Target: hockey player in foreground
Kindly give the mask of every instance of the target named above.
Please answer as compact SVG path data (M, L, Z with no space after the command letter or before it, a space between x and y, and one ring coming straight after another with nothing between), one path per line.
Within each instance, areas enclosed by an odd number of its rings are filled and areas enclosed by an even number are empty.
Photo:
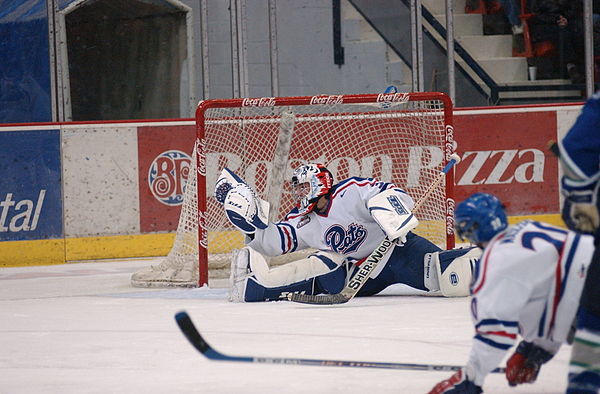
M575 123L559 144L561 166L564 175L561 181L561 192L565 197L562 209L562 216L569 229L583 233L594 235L596 248L583 291L578 314L577 330L573 346L569 371L569 383L567 393L577 394L600 393L600 247L600 181L600 90L588 99Z
M481 255L478 248L458 249L445 252L426 239L413 233L419 222L411 212L414 202L408 194L394 185L369 178L349 178L335 185L331 174L322 164L306 164L294 170L291 186L298 205L278 223L267 223L267 205L236 175L224 169L216 185L215 196L221 202L230 221L248 236L249 241L232 260L230 301L240 302L284 300L288 293L296 292L306 294L338 294L365 258L376 248L386 235L397 245L383 259L360 290L357 296L367 296L376 294L393 284L401 283L424 292L435 292L448 297L468 295L468 287L471 277L471 263ZM317 250L306 258L272 268L268 266L264 256L276 256L308 248Z
M485 377L501 362L510 348L517 343L518 335L522 338L506 365L506 377L510 386L534 382L542 365L550 360L570 335L579 300L594 247L592 237L583 235L547 224L529 220L507 227L507 219L500 201L490 194L476 193L458 205L454 215L457 235L484 248L481 258L477 263L471 288L471 309L475 330L468 364L448 379L438 383L429 394L453 393L481 393Z

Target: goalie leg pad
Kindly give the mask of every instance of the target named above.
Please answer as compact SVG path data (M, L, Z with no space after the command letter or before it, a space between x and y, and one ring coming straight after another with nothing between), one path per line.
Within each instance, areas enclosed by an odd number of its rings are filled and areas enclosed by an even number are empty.
M442 295L448 297L461 297L470 295L470 285L472 277L473 266L480 257L482 252L478 247L458 249L438 252L431 254L432 264L436 271L438 281L439 289Z
M243 302L249 302L270 301L287 300L287 295L291 293L307 294L312 295L326 293L332 294L339 293L343 288L345 284L346 270L344 266L340 266L333 271L319 276L282 286L268 287L259 282L255 276L249 277L245 284Z
M258 282L267 287L274 287L283 286L313 278L322 275L327 274L339 267L344 262L345 258L343 255L335 253L318 251L304 259L297 260L268 270L257 270L253 272L256 276ZM253 268L256 263L250 263Z
M345 286L346 269L343 264L345 257L340 254L318 251L307 258L299 260L271 269L262 255L249 247L244 247L239 254L243 257L234 264L243 275L245 268L249 267L249 272L243 280L243 285L238 285L238 292L242 292L237 301L246 302L271 301L286 299L289 293L313 294L328 293L338 293Z
M287 300L287 294L291 293L308 294L310 295L314 294L315 283L315 278L313 278L284 286L272 287L263 286L255 277L250 277L247 281L244 297L244 302L276 301L283 300Z
M248 279L251 275L250 262L250 254L251 248L246 247L234 252L231 261L230 269L229 288L229 302L244 302L244 296Z

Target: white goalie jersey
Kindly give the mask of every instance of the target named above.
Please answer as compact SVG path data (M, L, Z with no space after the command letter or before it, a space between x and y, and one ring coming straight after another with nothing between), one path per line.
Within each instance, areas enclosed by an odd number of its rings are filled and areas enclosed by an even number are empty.
M472 298L471 310L476 332L474 337L467 369L477 385L482 385L484 377L500 363L508 350L515 344L519 334L524 340L534 343L553 355L566 340L577 309L585 277L594 249L592 237L578 234L561 228L538 222L527 220L511 227L495 236L487 246L476 268L471 286Z
M321 214L311 212L305 215L299 215L297 209L292 210L283 220L277 223L270 223L266 229L258 229L254 235L254 239L247 244L257 251L268 256L275 256L307 248L312 248L324 251L329 251L345 255L351 263L366 258L379 244L385 236L381 227L374 219L367 204L370 199L386 190L395 189L402 200L402 204L409 210L413 208L414 203L411 197L403 191L392 184L368 178L355 178L347 179L337 184L331 192L329 204L325 213ZM380 264L385 265L386 260Z

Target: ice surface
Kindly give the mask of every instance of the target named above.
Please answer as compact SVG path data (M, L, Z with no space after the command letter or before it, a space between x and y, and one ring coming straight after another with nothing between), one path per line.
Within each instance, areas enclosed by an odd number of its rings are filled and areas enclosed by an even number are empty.
M469 299L387 295L355 299L345 305L315 306L285 302L233 304L226 301L225 280L211 282L211 288L193 289L141 289L130 287L129 278L133 272L156 261L146 259L0 269L0 393L215 393L219 394L318 393L426 393L437 382L449 376L449 372L429 372L217 362L207 360L190 345L176 326L173 314L186 309L207 341L218 350L229 355L332 359L387 362L461 365L466 361L473 332L469 314ZM553 360L543 367L537 382L523 387L509 388L502 375L494 374L488 377L484 387L485 393L564 393L570 348L565 346Z

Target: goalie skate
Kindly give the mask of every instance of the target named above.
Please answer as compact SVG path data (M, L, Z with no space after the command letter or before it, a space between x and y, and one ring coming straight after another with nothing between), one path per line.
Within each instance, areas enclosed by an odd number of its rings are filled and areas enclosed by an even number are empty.
M161 288L168 287L198 287L197 276L192 272L193 266L188 264L173 265L173 263L164 259L160 264L147 267L134 273L131 278L131 284L135 287L149 287L147 288L157 287Z

